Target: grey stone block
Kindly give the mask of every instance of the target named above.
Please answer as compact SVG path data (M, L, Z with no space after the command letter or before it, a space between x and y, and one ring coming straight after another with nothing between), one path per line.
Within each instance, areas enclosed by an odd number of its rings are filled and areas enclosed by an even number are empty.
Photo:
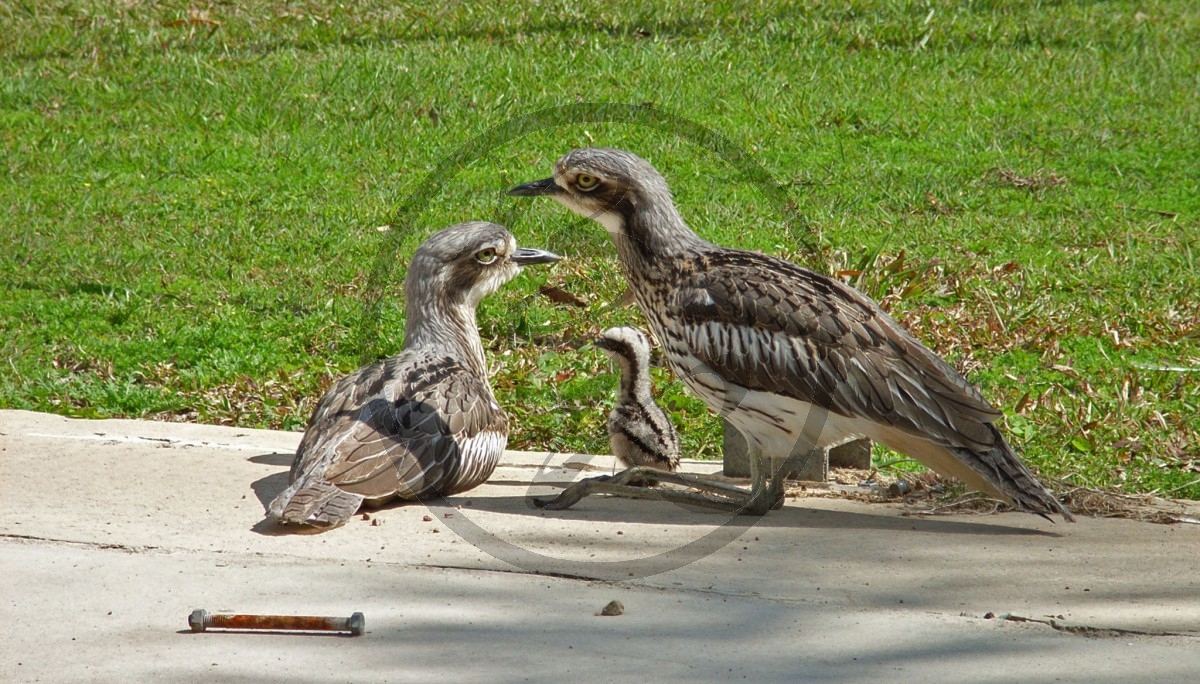
M863 469L870 469L871 443L869 439L859 439L825 450L798 450L788 456L784 465L788 478L813 481L826 481L829 468L848 467ZM731 477L750 477L750 468L746 442L740 433L725 421L723 444L723 475Z
M828 449L828 460L829 468L854 468L864 470L871 470L871 461L872 441L863 437Z

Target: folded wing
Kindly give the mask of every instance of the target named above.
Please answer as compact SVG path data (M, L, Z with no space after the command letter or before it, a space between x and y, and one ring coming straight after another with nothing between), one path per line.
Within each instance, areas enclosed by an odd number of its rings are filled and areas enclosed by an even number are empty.
M507 420L486 384L450 358L418 354L393 357L363 368L335 384L322 399L297 452L292 471L292 485L271 503L270 513L285 522L340 524L321 521L323 508L338 502L338 518L347 507L346 496L378 503L393 498L412 500L461 492L481 484L492 473L506 443Z

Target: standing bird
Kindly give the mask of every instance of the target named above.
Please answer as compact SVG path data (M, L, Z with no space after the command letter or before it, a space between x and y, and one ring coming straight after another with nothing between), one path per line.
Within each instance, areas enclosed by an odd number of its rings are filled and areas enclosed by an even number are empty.
M967 380L892 320L875 302L847 285L782 260L757 253L720 247L698 238L679 215L665 180L648 162L626 151L601 148L576 149L558 160L553 177L516 186L508 194L519 196L549 195L572 210L603 225L613 239L623 273L677 375L710 407L740 431L750 448L752 487L739 503L741 512L763 515L783 499L782 460L798 446L818 450L865 435L1019 509L1045 516L1058 514L1068 521L1074 518L1021 462L994 424L1000 415Z
M484 222L469 222L451 226L431 235L414 253L406 278L406 329L402 353L361 368L335 383L319 402L298 449L290 473L290 485L269 504L267 512L280 523L328 527L344 524L363 504L378 505L394 499L415 500L464 492L482 484L492 473L507 443L508 423L488 384L486 361L475 318L478 303L514 277L525 265L555 262L561 258L547 251L517 247L514 237L502 226Z
M662 409L654 402L649 374L650 342L641 331L631 327L614 327L602 332L594 344L609 353L619 366L620 378L617 400L608 420L608 430L612 452L626 468L643 466L670 472L678 469L680 457L679 439L675 427Z

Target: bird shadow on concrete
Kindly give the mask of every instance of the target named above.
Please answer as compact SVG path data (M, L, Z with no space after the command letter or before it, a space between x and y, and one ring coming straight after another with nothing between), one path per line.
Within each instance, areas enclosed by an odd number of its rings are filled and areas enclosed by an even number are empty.
M533 497L553 497L557 489L571 482L546 479L535 482L504 480L489 480L488 487L520 488L527 490L520 496L486 496L479 492L465 492L441 501L438 505L450 505L465 511L475 510L508 515L530 515L545 518L603 523L644 523L680 525L721 525L730 518L728 513L662 501L639 501L603 496L589 497L567 510L549 511L534 506ZM901 531L980 536L1032 536L1058 538L1063 536L1060 532L1007 525L1000 522L1000 516L979 516L979 522L958 517L908 517L896 515L893 510L880 506L877 513L871 512L871 504L864 504L865 512L834 510L806 506L803 502L792 502L781 509L773 511L753 522L753 526L763 529L783 528L806 529ZM288 486L289 472L285 470L265 476L251 483L251 487L265 510L271 501ZM279 527L268 515L250 529L256 533L270 535L321 532L324 528ZM289 467L295 455L290 453L270 453L249 457L252 463ZM417 502L393 501L379 507L372 507L366 512L383 511L404 506L423 505ZM1007 513L1003 516L1025 515Z
M268 536L283 536L299 534L315 534L338 529L337 527L318 527L303 525L280 525L270 516L265 514L268 505L289 485L290 471L281 471L251 482L251 487L264 509L264 518L250 528L253 532ZM290 465L295 454L284 454L274 453L252 457L248 460L257 463L276 465ZM422 505L418 502L401 500L396 500L377 506L363 506L355 516L365 513L373 514L377 511L382 511L409 506ZM470 499L455 497L455 501ZM286 456L286 461L280 460Z
M1063 536L1060 532L1002 524L1000 515L992 516L980 515L977 522L959 517L914 517L888 514L881 508L881 515L869 512L841 511L805 507L801 505L787 506L766 516L759 524L767 528L780 527L803 527L817 529L871 529L887 531L897 531L998 536L1033 536L1059 538ZM1003 515L1025 516L1036 523L1037 519L1026 513L1000 514ZM1050 524L1042 520L1040 524Z
M879 513L831 510L791 504L773 511L753 522L753 526L763 528L900 531L979 536L1034 536L1056 538L1064 536L1060 532L1007 525L1000 522L998 516L981 517L984 522L944 517L935 518L898 516L882 508ZM585 499L571 509L550 511L534 507L531 496L471 497L469 510L521 515L534 515L545 518L556 517L564 520L621 523L720 525L731 517L728 513L676 504L671 502L639 501L598 496Z
M290 467L295 457L295 452L273 452L250 457L247 460L253 463L265 465Z
M266 476L251 483L251 487L255 494L264 508L280 493L287 488L289 479L289 474L286 470Z
M251 487L255 494L264 508L281 492L288 486L289 470L284 470L259 479L251 483ZM294 453L273 452L249 457L247 460L253 463L264 465L290 467L295 456Z
M251 531L265 535L273 536L288 533L275 523L274 519L265 514L268 504L289 485L289 470L273 473L252 482L250 486L263 508L264 518L251 527ZM251 457L247 460L255 463L270 465L290 465L293 454L270 453Z

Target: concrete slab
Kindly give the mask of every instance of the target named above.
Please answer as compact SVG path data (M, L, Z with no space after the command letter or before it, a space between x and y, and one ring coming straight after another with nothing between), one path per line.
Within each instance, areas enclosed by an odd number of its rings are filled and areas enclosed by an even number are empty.
M510 452L489 484L443 503L386 508L326 534L282 535L263 523L263 504L282 488L299 434L197 425L126 421L82 421L22 411L0 411L0 681L528 681L565 677L584 682L653 677L665 681L866 681L886 677L935 681L1192 681L1200 667L1200 582L1195 573L1200 527L1089 519L1056 525L1026 514L908 518L899 507L829 499L793 501L762 519L731 517L662 503L591 498L564 512L536 511L527 499L555 492L553 482L612 469L611 458ZM186 632L186 616L193 610L342 615L365 612L365 637ZM617 618L595 615L611 599L621 599L627 611ZM1041 619L1059 626L983 618L986 613ZM720 463L692 463L689 470L720 471Z

